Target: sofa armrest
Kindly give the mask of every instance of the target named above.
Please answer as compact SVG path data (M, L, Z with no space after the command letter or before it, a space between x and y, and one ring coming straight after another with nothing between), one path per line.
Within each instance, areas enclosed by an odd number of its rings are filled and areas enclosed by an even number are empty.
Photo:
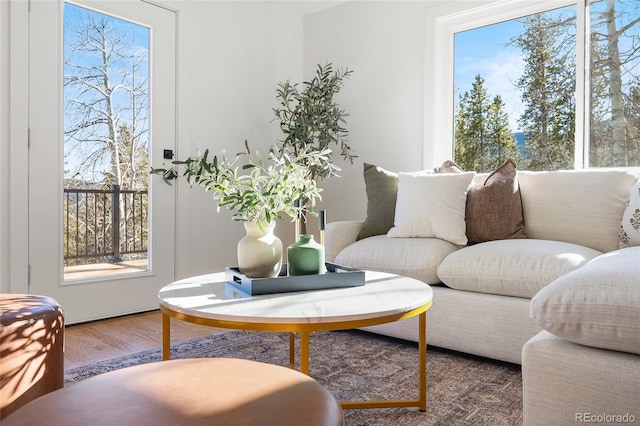
M328 223L325 229L325 255L326 261L334 262L338 253L351 244L355 242L358 235L364 223L364 220L354 221L339 221Z

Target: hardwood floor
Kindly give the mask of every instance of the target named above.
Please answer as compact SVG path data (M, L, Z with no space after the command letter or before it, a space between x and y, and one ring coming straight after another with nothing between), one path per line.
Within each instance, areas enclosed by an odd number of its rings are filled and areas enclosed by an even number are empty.
M150 349L160 348L162 343L162 313L158 310L148 312L69 326L65 327L65 370L101 361ZM227 330L192 324L171 318L171 342L173 343L215 333L223 332Z

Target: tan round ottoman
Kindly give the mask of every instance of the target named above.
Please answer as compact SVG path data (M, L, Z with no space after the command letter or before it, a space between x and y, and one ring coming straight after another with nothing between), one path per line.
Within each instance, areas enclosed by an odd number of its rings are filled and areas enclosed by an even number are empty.
M62 388L64 379L64 316L61 308L55 300L45 296L25 294L0 294L0 420L18 408L46 393Z
M58 425L155 425L220 425L241 426L246 425L285 426L344 425L342 409L332 395L312 378L290 368L238 359L212 358L208 359L189 359L165 361L131 367L95 376L46 395L14 412L3 421L2 426L45 424Z

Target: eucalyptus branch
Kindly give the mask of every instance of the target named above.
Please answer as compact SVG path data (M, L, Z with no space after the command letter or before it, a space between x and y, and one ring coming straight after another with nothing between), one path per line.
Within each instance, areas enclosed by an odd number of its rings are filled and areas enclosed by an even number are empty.
M267 164L259 151L252 154L245 140L245 150L229 160L225 155L211 157L207 149L202 155L172 162L173 168L151 168L151 174L160 174L168 185L181 173L191 187L195 185L213 193L213 197L218 203L218 207L224 207L235 211L234 219L256 222L260 226L275 220L283 220L287 215L293 220L308 213L315 214L313 210L317 200L321 199L320 190L310 175L308 166L317 166L326 161L332 152L328 149L319 151L308 149L296 151L270 149Z

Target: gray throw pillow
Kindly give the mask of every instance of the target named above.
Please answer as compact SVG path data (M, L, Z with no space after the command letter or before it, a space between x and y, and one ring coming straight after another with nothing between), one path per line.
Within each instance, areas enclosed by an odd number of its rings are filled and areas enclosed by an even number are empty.
M396 201L398 186L398 178L397 174L371 164L365 163L363 171L367 197L368 198L367 215L362 228L357 237L358 240L372 236L386 234L394 225L394 221Z

